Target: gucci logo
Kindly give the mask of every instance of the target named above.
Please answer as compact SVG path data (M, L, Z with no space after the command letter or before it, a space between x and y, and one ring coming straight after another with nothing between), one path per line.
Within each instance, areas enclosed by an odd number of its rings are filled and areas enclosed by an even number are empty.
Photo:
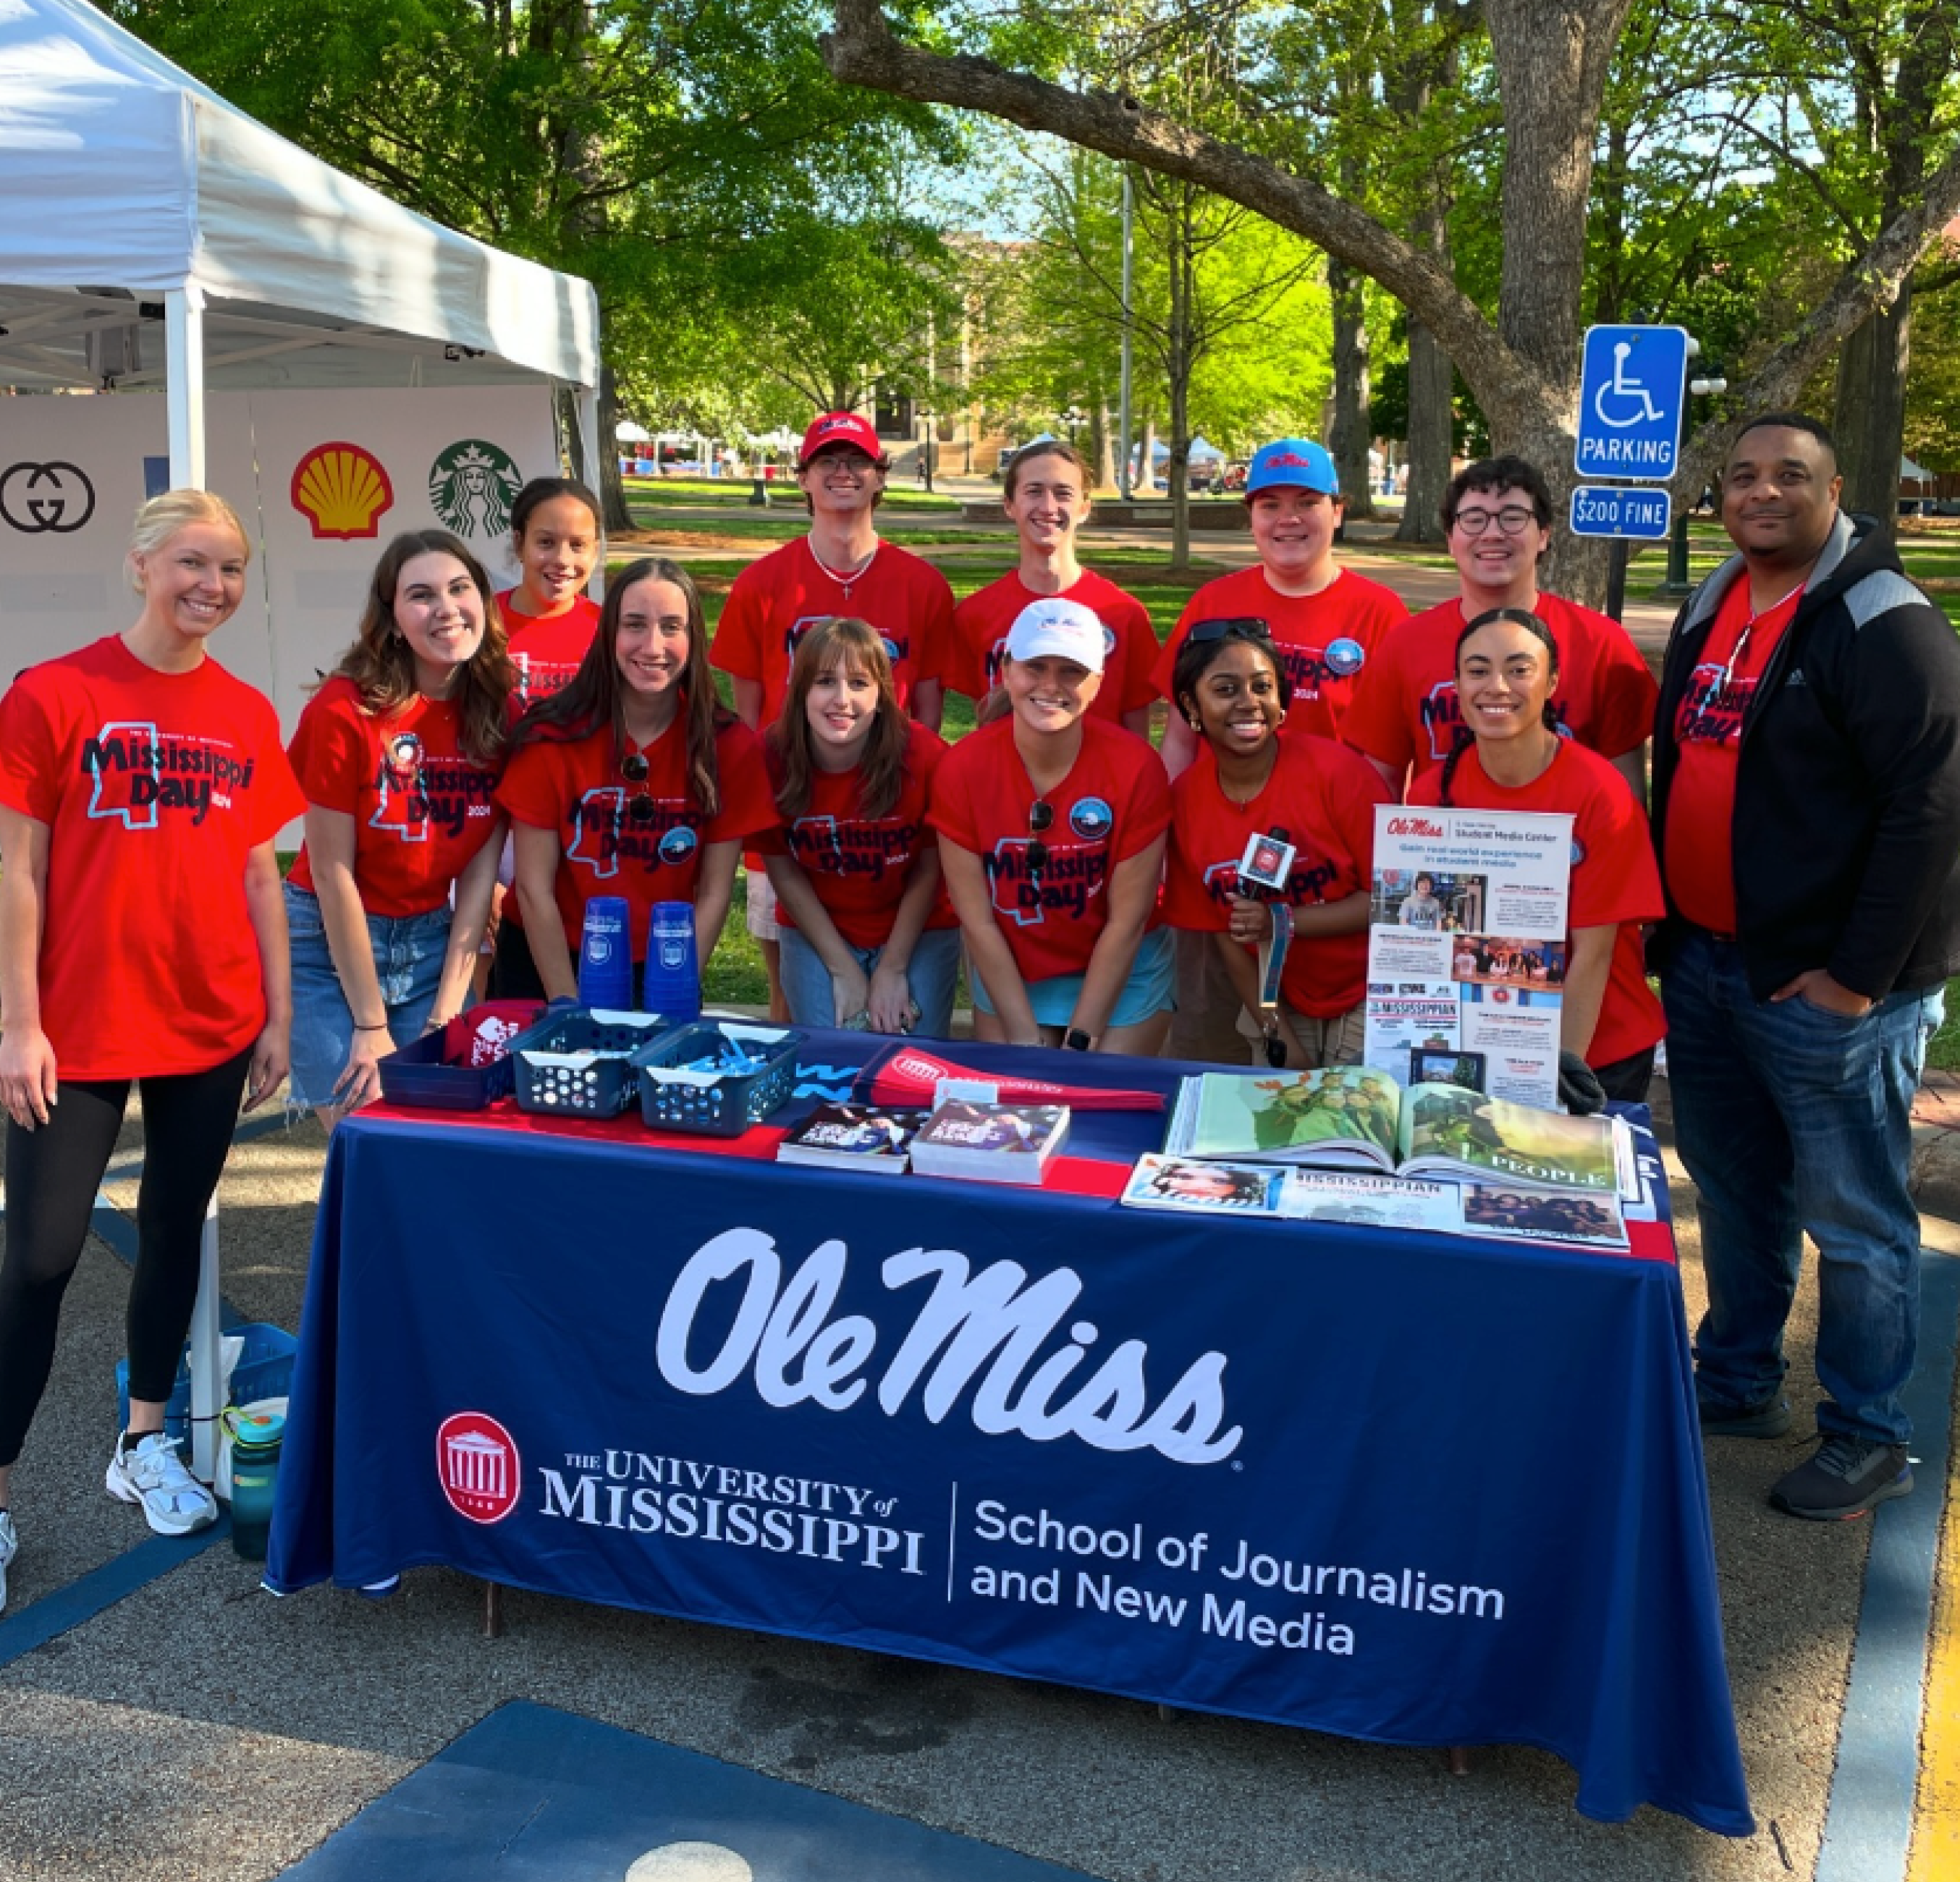
M16 463L0 473L0 520L23 533L67 533L79 530L88 522L97 505L94 488L85 473L72 463L60 461Z

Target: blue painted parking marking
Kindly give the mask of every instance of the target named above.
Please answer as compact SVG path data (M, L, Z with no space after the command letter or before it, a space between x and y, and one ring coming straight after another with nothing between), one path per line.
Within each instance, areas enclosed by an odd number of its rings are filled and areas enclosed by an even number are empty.
M535 1882L636 1882L669 1876L744 1882L1087 1882L1084 1875L949 1832L938 1830L528 1701L511 1702L492 1713L284 1874L294 1882L371 1882L371 1877L414 1876L418 1882L478 1882L490 1874L520 1875Z

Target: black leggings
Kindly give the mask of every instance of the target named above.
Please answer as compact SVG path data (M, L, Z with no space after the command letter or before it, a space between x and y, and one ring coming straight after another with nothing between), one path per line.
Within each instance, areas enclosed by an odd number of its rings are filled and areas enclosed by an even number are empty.
M48 1123L27 1132L8 1119L6 1137L6 1250L0 1267L0 1468L16 1461L52 1369L62 1298L82 1253L99 1185L113 1156L132 1081L62 1081ZM138 1207L138 1250L126 1320L131 1399L151 1402L169 1398L196 1296L203 1220L229 1150L251 1054L250 1049L207 1072L141 1079L145 1153Z

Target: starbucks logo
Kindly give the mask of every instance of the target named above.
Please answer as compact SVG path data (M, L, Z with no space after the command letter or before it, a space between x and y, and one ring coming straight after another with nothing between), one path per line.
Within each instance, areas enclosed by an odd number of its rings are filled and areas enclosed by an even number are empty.
M495 540L508 533L513 502L524 481L513 460L497 445L480 439L467 439L454 443L436 456L429 473L429 498L431 508L443 524L459 537Z

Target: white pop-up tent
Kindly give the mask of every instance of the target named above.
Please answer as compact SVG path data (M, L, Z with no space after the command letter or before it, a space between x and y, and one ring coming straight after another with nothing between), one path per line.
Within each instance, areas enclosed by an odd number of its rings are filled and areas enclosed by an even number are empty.
M280 424L326 423L339 438L353 388L430 387L444 417L492 386L569 385L580 393L582 457L588 482L597 480L598 312L590 285L494 250L415 215L270 132L80 0L0 0L0 392L151 391L151 398L0 400L0 557L12 595L39 588L39 632L75 644L65 620L97 634L105 571L91 578L62 563L33 565L52 545L75 544L74 556L112 566L122 552L122 524L96 515L114 489L132 508L145 476L140 438L154 427L159 384L167 404L168 482L205 484L207 386L227 395L277 387L286 406L251 429L231 414L238 443L224 444L233 495L269 473ZM208 1482L214 1473L218 1317L214 1205L192 1337L192 1469ZM325 552L376 534L378 502L359 528L326 530ZM320 572L301 568L280 591L290 613L305 614L306 584ZM91 473L75 462L85 444L103 454ZM99 544L83 530L92 517L113 537ZM17 580L8 557L27 556L30 579ZM335 411L316 417L331 388Z
M267 130L81 0L0 0L0 384L29 389L164 384L169 402L170 480L202 482L204 387L467 384L549 378L581 389L585 469L597 472L597 303L590 284L486 247L411 212Z

